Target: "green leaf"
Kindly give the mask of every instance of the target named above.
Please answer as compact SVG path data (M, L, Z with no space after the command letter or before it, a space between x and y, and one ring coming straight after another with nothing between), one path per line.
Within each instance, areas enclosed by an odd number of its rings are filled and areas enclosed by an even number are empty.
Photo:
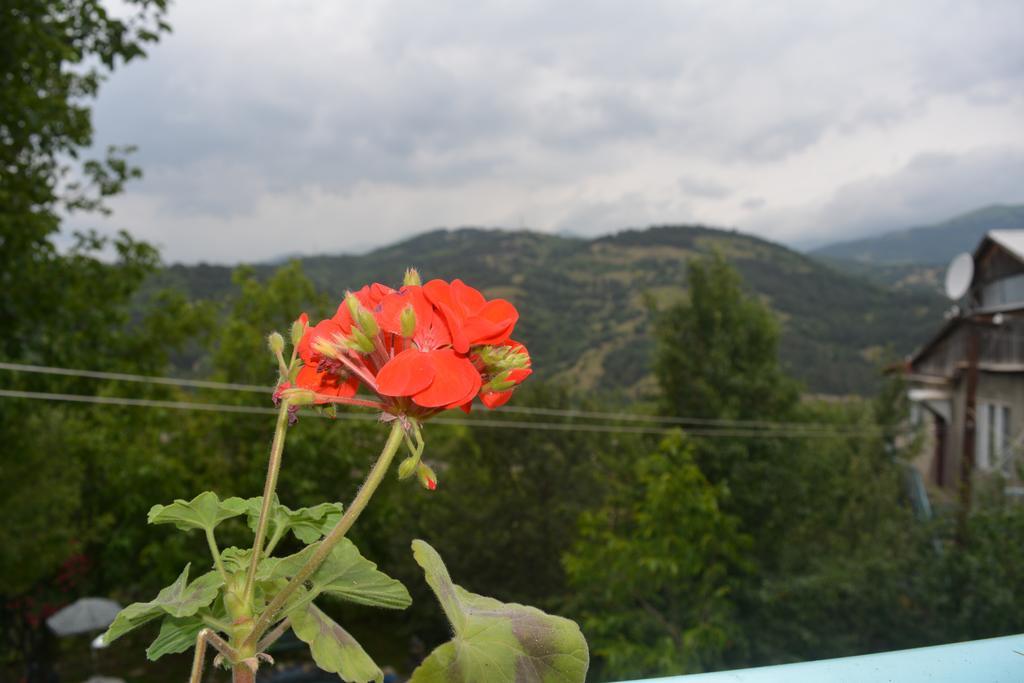
M181 618L167 616L163 620L159 634L146 651L147 659L154 661L167 654L174 654L184 652L194 646L199 632L203 629L205 625L202 619L196 616Z
M152 601L143 603L134 603L123 609L117 616L104 635L104 640L108 645L125 633L165 614L169 614L174 617L189 617L197 613L201 608L209 606L217 596L223 583L222 577L216 572L208 572L189 584L188 579L190 564L186 566L175 582L161 590L157 597Z
M231 574L247 570L251 561L252 553L251 548L240 548L233 546L221 551L221 559L226 571Z
M575 683L584 681L589 663L589 653L585 639L575 622L561 617L549 615L533 607L499 601L472 593L453 583L441 558L433 548L421 540L415 540L412 545L415 560L424 570L427 582L435 593L454 630L453 639L434 650L413 673L410 683L474 683L482 680L492 683Z
M292 533L301 541L308 544L315 542L331 531L341 518L343 513L343 505L339 503L323 503L311 508L300 508L293 512L282 506L289 516L289 523Z
M306 609L293 612L290 616L293 630L298 637L309 645L314 660L318 667L326 672L337 673L346 683L368 683L372 681L383 682L383 673L353 637L343 628L311 603Z
M276 498L271 506L267 532L271 536L280 536L290 530L301 542L308 544L316 542L332 529L341 518L343 510L342 503L323 503L310 508L305 507L293 510L279 503ZM262 496L246 500L248 524L255 533L262 504Z
M347 539L342 539L310 579L311 587L307 593L297 592L295 599L284 608L287 613L306 607L318 594L324 593L364 605L396 609L404 609L412 603L409 593L401 583L378 570L375 564L362 556L354 544ZM257 576L260 580L283 578L290 578L295 575L319 545L312 545L293 555L283 558L268 558L261 562Z
M223 520L243 514L247 511L246 501L238 497L234 497L221 501L215 493L207 491L198 495L191 502L180 498L169 505L154 505L148 513L148 523L153 524L173 524L180 530L198 529L211 530Z

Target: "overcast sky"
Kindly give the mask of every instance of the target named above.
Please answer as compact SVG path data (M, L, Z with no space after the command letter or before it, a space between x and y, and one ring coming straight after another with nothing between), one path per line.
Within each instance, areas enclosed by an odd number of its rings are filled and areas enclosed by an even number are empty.
M791 244L812 244L939 220L988 203L1024 201L1024 1L800 1L602 2L315 0L176 0L169 15L175 31L151 51L150 58L119 71L102 90L94 112L98 144L134 143L146 177L113 203L115 213L103 229L124 228L161 246L166 260L230 262L266 259L290 253L343 252L383 244L432 228L477 225L595 234L656 223L695 222L730 227Z

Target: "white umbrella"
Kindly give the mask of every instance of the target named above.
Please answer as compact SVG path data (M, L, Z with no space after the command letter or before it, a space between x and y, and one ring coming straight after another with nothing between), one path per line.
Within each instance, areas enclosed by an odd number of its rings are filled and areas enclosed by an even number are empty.
M105 629L111 624L122 608L119 604L111 600L103 598L82 598L61 609L47 619L47 624L58 636L65 636Z

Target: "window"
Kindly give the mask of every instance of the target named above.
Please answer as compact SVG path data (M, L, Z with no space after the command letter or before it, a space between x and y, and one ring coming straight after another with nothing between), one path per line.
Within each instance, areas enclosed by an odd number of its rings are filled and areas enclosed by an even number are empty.
M1011 447L1010 420L1010 407L1006 404L983 402L978 404L976 416L976 433L975 456L977 468L983 471L994 471L997 467L1007 476L1011 473L1010 451Z

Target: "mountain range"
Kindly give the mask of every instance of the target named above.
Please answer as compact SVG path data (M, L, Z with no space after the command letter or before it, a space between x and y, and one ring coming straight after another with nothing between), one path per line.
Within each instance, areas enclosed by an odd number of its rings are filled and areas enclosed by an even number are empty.
M902 264L945 265L960 252L973 248L989 230L1024 229L1024 205L993 205L974 210L954 217L939 223L896 230L856 240L836 242L811 250L811 256L880 264Z
M417 266L425 278L463 278L491 296L511 299L522 313L516 336L530 347L537 375L587 391L612 391L628 397L645 396L653 391L649 300L662 306L685 298L687 261L718 251L737 268L748 291L771 307L781 323L780 357L785 368L814 394L869 394L880 384L880 365L909 353L939 326L948 303L941 294L940 282L945 263L957 253L972 249L987 230L1024 226L1024 206L992 206L940 223L822 247L807 255L744 233L694 225L659 226L593 238L509 230L472 228L433 231L360 255L321 255L296 258L317 287L340 299L344 291L372 281L396 284L407 266ZM179 287L195 298L226 300L233 291L230 266L175 265L163 270L155 284ZM253 265L258 276L269 276L281 263Z
M699 226L660 226L589 239L531 232L468 228L433 231L363 255L300 257L303 269L319 288L339 297L346 290L370 281L396 283L407 266L417 266L425 278L463 278L491 296L511 299L522 313L516 336L530 348L538 377L565 382L583 391L612 391L631 397L646 395L654 388L649 368L652 343L646 299L664 305L686 297L686 261L718 250L738 269L749 292L759 297L778 314L782 330L780 354L784 366L812 392L831 394L868 393L878 385L880 363L911 351L939 323L945 302L937 293L921 290L895 291L769 241L741 233ZM160 284L180 287L194 298L223 299L232 291L229 266L175 266L163 271ZM255 265L257 275L270 275L275 264Z
M1024 229L1024 205L993 205L974 210L936 224L896 230L857 240L832 243L810 251L811 255L847 272L864 277L878 284L898 289L922 289L941 292L945 270L950 261L959 253L972 250L989 230Z

